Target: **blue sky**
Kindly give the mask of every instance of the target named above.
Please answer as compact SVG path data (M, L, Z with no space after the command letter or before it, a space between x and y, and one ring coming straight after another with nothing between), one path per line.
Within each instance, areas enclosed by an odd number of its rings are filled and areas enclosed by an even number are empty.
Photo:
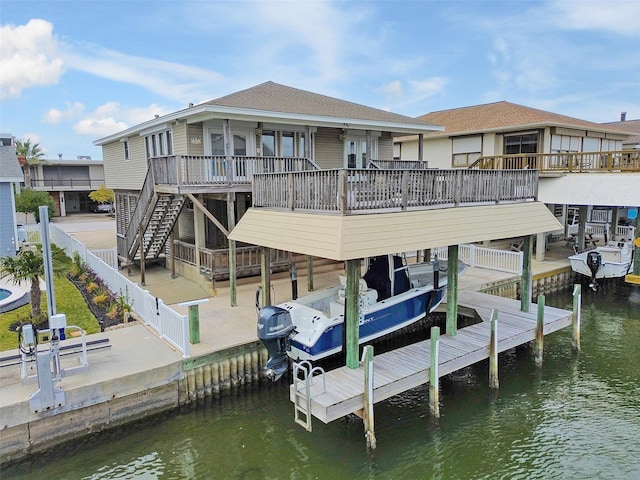
M56 1L0 0L0 132L39 142L48 158L75 158L80 154L102 159L101 149L92 145L94 140L160 115L271 80L275 82L411 116L447 109L504 100L596 122L618 121L623 110L629 119L640 119L640 1L436 1L228 1Z

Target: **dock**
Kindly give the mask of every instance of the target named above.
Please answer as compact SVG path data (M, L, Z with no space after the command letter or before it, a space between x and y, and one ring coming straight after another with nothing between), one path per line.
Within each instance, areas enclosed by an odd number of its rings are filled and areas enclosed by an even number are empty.
M537 304L532 303L529 312L520 311L520 301L471 291L460 291L458 302L460 307L474 309L483 321L458 330L455 336L440 336L438 358L438 376L441 377L489 358L490 354L491 322L491 310L498 311L497 352L502 352L536 339L537 317ZM374 357L373 365L373 400L374 404L429 382L430 374L431 340L425 340ZM310 414L325 423L362 411L365 406L365 369L363 365L355 369L343 367L324 373L324 381L314 381L310 388ZM573 312L552 307L544 306L543 333L547 335L572 324ZM296 394L297 381L290 386L290 400L295 403L300 391Z

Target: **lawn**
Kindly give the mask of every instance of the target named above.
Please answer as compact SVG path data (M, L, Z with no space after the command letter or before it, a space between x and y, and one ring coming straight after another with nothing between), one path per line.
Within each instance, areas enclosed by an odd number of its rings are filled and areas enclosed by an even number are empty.
M96 318L88 307L80 291L64 276L54 277L54 284L56 300L56 312L66 314L68 325L74 325L83 329L88 334L100 332L100 327ZM19 318L27 318L32 307L28 304L10 312L0 314L0 351L17 349L17 333L8 330L9 326ZM46 293L43 292L42 301L42 312L47 311Z

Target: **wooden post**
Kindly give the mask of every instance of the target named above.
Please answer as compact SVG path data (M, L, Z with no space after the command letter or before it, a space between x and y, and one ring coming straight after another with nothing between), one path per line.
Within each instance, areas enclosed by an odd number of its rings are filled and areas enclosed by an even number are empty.
M423 140L424 136L421 132L419 135L418 133L418 160L423 162L424 158L424 144Z
M270 262L271 252L270 248L266 247L261 247L261 278L262 300L261 307L263 307L271 305L271 287L270 276L271 270Z
M521 279L521 290L520 294L521 298L521 311L525 312L529 312L530 308L532 291L532 256L533 248L532 236L526 236L522 247L523 255L523 271Z
M355 369L359 367L359 359L358 355L359 343L359 291L360 269L360 259L351 259L346 261L347 267L346 306L346 316L342 327L346 329L346 367Z
M543 362L544 329L544 321L545 299L545 295L539 295L538 300L536 333L534 353L535 357L535 363L537 367L541 367Z
M440 327L435 326L431 328L430 339L430 360L429 383L429 405L431 414L435 417L439 419L439 363L438 359L439 355Z
M572 324L573 328L572 343L572 350L576 352L580 351L581 347L580 331L581 327L581 285L577 283L574 287L573 296L573 311Z
M338 210L340 214L344 215L348 207L347 196L348 195L347 188L347 170L343 169L338 171L339 176L338 181Z
M490 345L489 385L491 389L499 389L498 364L498 336L497 332L498 326L498 312L494 309L492 309L490 314L491 318Z
M375 449L376 447L376 441L374 423L374 409L373 411L374 399L373 393L374 387L374 366L373 362L374 356L374 348L370 345L365 346L363 351L364 367L364 383L365 381L364 396L363 421L364 425L365 436L368 448Z
M145 277L145 255L144 248L143 227L140 223L139 228L138 236L139 235L140 262L141 282L141 286L146 286Z
M309 255L307 255L307 290L310 292L314 290L313 269L313 256Z
M171 278L174 279L176 278L175 261L175 237L174 230L172 227L169 238L170 246L170 262L171 274Z
M448 247L447 286L447 300L446 323L446 334L450 336L455 336L457 332L458 298L458 245L452 245Z
M235 240L228 239L228 259L229 275L230 297L230 306L233 307L237 306L237 289L236 274L237 276L236 267L236 244ZM235 226L235 192L227 192L227 209L228 229L230 233Z

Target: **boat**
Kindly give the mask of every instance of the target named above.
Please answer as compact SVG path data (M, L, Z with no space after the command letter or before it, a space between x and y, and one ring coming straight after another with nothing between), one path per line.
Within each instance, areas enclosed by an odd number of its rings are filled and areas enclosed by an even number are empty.
M365 274L359 281L358 289L359 313L359 344L368 342L401 329L417 321L435 309L444 299L447 281L446 262L440 263L436 258L433 262L407 263L406 258L396 255L386 255L372 258ZM288 370L288 359L314 361L342 352L345 311L346 275L339 275L340 284L275 306L262 307L258 313L258 337L268 350L269 358L265 366L268 377L275 382ZM459 262L458 271L461 275L466 269L465 263Z
M598 288L597 279L614 278L618 278L623 277L628 274L633 264L633 256L634 246L631 240L624 240L620 241L609 241L606 245L593 248L575 254L568 257L573 271L580 274L590 277L590 281L589 285L595 292Z

